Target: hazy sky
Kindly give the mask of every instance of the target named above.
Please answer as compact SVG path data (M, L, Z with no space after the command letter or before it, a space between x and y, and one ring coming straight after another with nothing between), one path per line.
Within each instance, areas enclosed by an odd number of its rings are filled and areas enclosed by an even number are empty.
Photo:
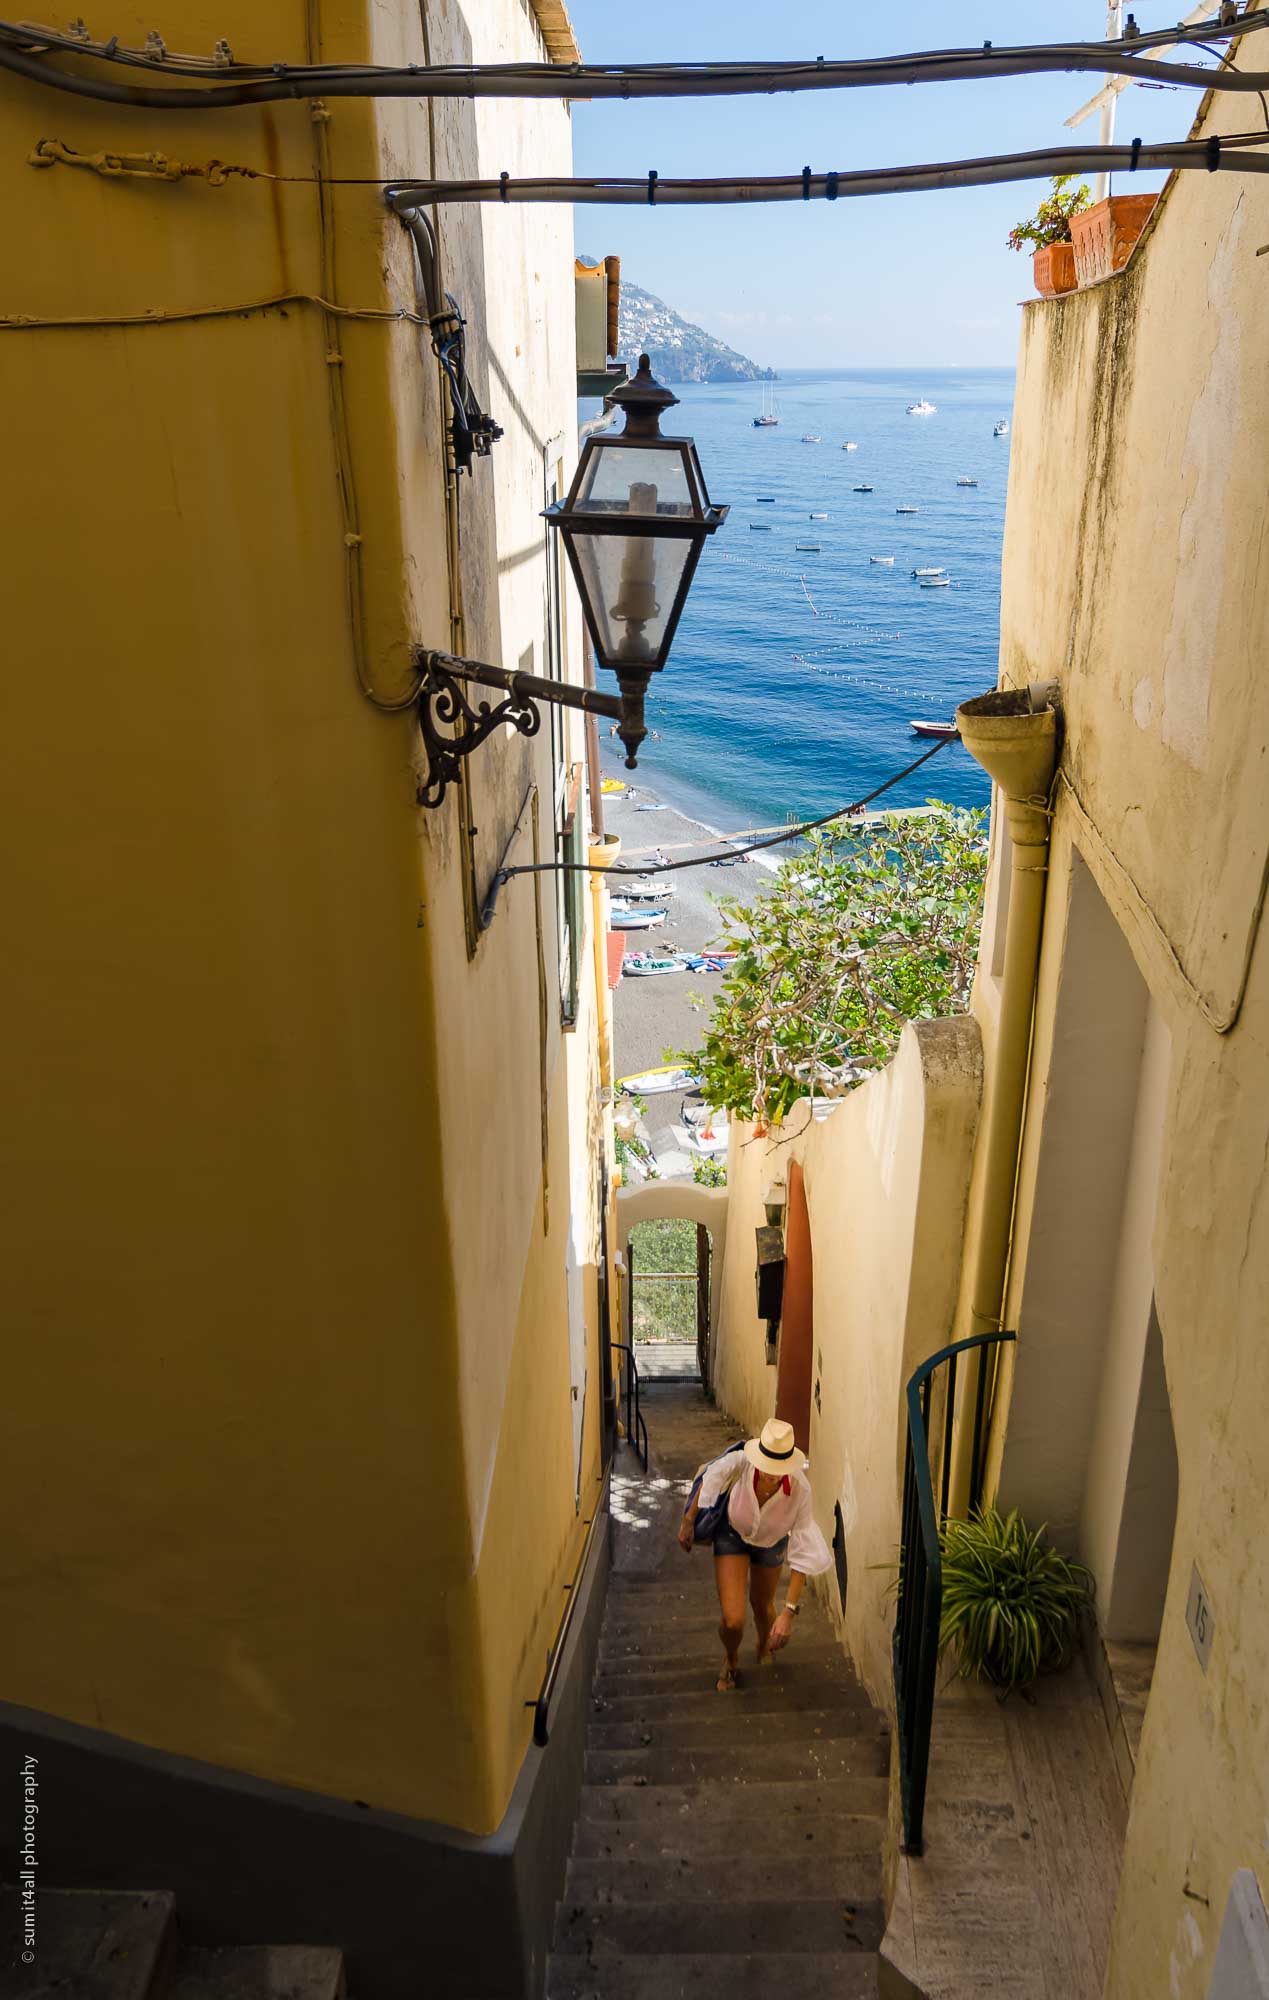
M883 365L1009 365L1015 360L1019 300L1030 293L1030 257L1009 251L1004 240L1010 225L1031 213L1045 186L1034 182L991 188L747 208L665 209L590 207L576 209L577 248L596 255L618 252L626 275L765 366L790 367ZM1101 76L1079 74L733 99L590 103L574 108L577 173L745 175L905 164L1097 139L1097 114L1071 135L1062 122L1101 87ZM584 59L607 62L865 56L947 46L1101 38L1107 21L1104 0L913 0L903 9L834 0L569 0ZM1116 137L1183 138L1201 98L1197 91L1137 87L1120 96ZM1142 30L1168 26L1186 9L1180 0L1134 0ZM1141 175L1136 188L1157 187L1163 177Z

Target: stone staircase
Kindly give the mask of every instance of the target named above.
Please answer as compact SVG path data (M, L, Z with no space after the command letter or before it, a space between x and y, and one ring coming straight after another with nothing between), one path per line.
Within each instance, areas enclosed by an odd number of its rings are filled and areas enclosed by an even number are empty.
M713 1691L722 1654L710 1551L684 1556L674 1538L687 1484L697 1465L741 1435L706 1403L699 1389L665 1383L644 1393L652 1456L647 1479L624 1450L613 1470L613 1573L593 1688L585 1782L547 1980L548 2000L852 2000L878 1994L878 1949L883 1929L881 1858L887 1810L889 1747L885 1725L859 1686L826 1618L808 1591L790 1646L770 1669L755 1669L751 1623L741 1655L741 1686L729 1695Z
M0 2000L345 2000L343 1956L337 1948L300 1946L182 1947L178 1936L174 1896L167 1892L103 1892L84 1890L43 1890L37 1895L35 1960L27 1965L22 1958L22 1916L17 1890L0 1890Z

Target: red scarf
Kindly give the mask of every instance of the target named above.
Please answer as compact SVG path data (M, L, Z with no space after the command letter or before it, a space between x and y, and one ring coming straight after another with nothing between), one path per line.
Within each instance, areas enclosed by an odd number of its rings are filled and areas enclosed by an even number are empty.
M791 1493L790 1479L786 1474L781 1481L781 1485L785 1497L789 1497ZM753 1476L755 1499L758 1495L759 1472L755 1468Z

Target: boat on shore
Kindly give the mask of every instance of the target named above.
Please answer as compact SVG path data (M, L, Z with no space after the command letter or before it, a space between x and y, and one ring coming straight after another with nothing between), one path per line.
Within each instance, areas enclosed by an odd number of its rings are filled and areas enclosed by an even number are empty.
M959 735L955 722L944 722L912 718L910 722L910 728L915 735L946 740Z
M676 954L662 956L644 953L626 954L622 962L622 976L654 976L682 972L686 970L685 962Z
M616 893L616 899L623 903L642 900L664 901L678 894L678 885L673 882L659 882L651 877L638 877L624 883Z
M667 1064L618 1079L616 1085L618 1091L631 1095L648 1096L699 1088L701 1080L694 1072L680 1064ZM631 962L629 955L623 964L628 968Z
M614 902L609 913L610 928L619 931L645 930L660 927L665 923L668 912L665 907Z

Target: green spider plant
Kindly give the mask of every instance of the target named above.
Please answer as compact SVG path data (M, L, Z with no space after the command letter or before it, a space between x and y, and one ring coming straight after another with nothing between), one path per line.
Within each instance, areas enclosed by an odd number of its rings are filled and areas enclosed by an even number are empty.
M939 1638L940 1656L954 1646L961 1678L986 1679L1005 1692L1027 1687L1041 1672L1065 1666L1071 1655L1079 1618L1094 1594L1091 1572L1044 1544L1045 1527L1030 1531L1014 1509L1005 1516L985 1506L967 1520L947 1520L942 1530L942 1609Z

